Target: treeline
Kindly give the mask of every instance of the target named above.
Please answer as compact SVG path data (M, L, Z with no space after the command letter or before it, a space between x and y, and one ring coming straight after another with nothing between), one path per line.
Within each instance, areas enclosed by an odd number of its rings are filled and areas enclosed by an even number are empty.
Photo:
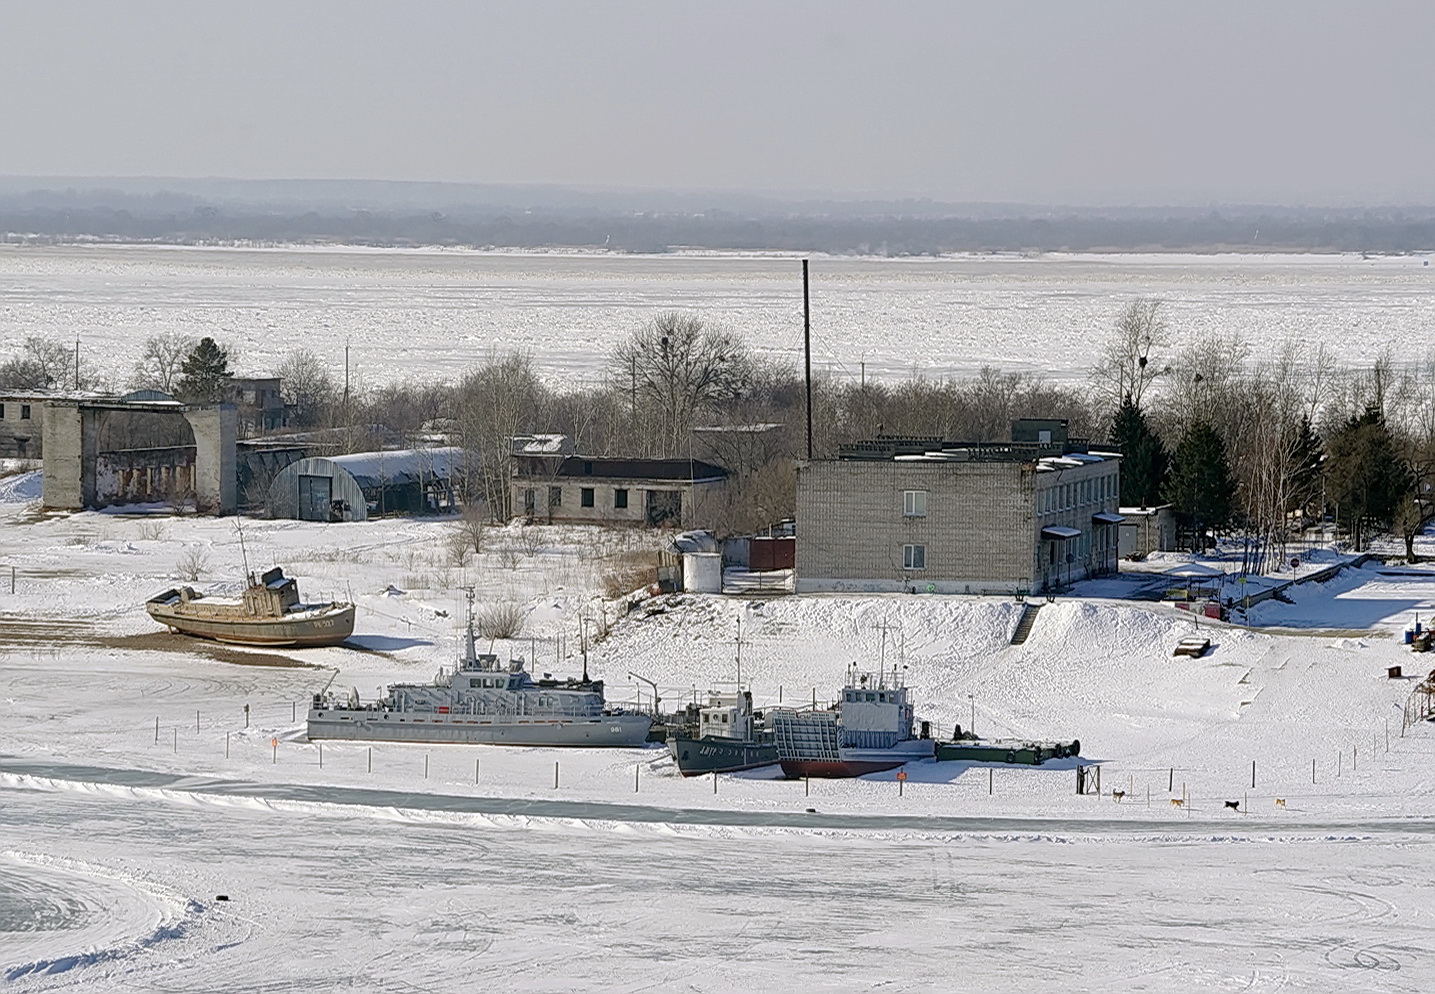
M101 240L174 244L293 243L397 247L423 245L499 249L561 248L660 253L680 247L712 250L814 252L844 255L914 256L964 252L1123 251L1212 251L1216 250L1403 253L1435 250L1435 218L1428 212L1258 212L1124 216L1074 212L1005 217L882 215L742 214L718 210L695 213L599 213L583 215L521 210L475 214L373 210L281 212L199 206L186 210L143 211L99 206L32 207L0 205L0 242L51 243Z
M1222 538L1249 538L1253 568L1270 568L1286 558L1287 542L1310 527L1328 521L1363 549L1374 535L1393 534L1413 559L1415 539L1435 515L1435 361L1399 367L1386 355L1361 368L1341 367L1328 352L1291 341L1271 359L1253 359L1243 341L1221 336L1177 340L1158 301L1137 300L1117 315L1089 382L1070 386L1030 374L984 369L974 377L863 383L818 376L813 386L813 454L832 457L841 445L885 434L977 441L1006 440L1012 421L1024 417L1065 417L1073 434L1123 451L1122 505L1174 504L1187 546L1199 550ZM806 456L806 394L799 370L755 359L739 334L691 315L672 313L636 330L608 356L604 384L564 391L543 382L526 355L489 358L455 383L396 383L351 399L351 421L381 423L411 435L439 423L450 425L484 470L472 488L497 519L507 518L512 436L548 432L567 434L582 453L700 459L718 462L734 474L718 530L734 533L760 529L794 513L794 459ZM322 400L311 411L333 411L333 400Z
M1189 547L1201 549L1223 535L1245 535L1263 555L1284 559L1287 539L1313 524L1331 521L1361 549L1377 534L1392 534L1403 542L1407 558L1415 558L1414 540L1435 517L1435 367L1430 359L1398 368L1388 353L1363 368L1341 367L1325 349L1290 341L1271 359L1254 360L1241 340L1214 335L1175 347L1158 301L1136 301L1121 313L1092 378L1098 404L1111 413L1111 440L1123 453L1121 489L1125 506L1173 503Z
M1194 339L1174 334L1158 301L1136 300L1116 316L1088 383L1062 384L1032 374L985 369L973 377L858 382L819 375L813 385L813 455L834 456L841 445L885 434L976 441L1004 440L1017 417L1065 417L1072 436L1109 444L1123 452L1121 498L1124 506L1174 505L1186 545L1198 550L1223 537L1246 536L1258 551L1256 568L1282 561L1291 536L1329 520L1361 548L1378 533L1397 536L1413 558L1415 538L1435 515L1435 362L1399 366L1387 355L1362 368L1341 367L1327 351L1292 341L1269 359L1253 359L1243 341L1218 335ZM806 390L800 370L755 357L740 334L691 314L667 313L636 329L608 354L599 384L565 389L543 380L528 355L512 353L488 357L454 381L410 380L345 394L332 371L312 351L295 350L277 367L292 431L307 431L337 451L360 451L386 445L456 443L471 453L464 497L499 522L512 516L509 491L515 435L567 434L583 454L716 461L732 473L725 504L713 525L726 534L760 530L794 513L794 460L807 455ZM214 396L214 380L227 374L225 348L213 342L161 335L148 341L126 384L192 396ZM67 386L74 354L60 344L33 337L0 370L0 388Z

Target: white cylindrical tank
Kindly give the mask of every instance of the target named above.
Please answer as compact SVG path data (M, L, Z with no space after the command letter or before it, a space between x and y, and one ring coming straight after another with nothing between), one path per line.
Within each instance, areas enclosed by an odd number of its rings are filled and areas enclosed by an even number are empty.
M695 552L683 554L683 577L684 589L689 592L715 594L722 592L722 554L714 552Z

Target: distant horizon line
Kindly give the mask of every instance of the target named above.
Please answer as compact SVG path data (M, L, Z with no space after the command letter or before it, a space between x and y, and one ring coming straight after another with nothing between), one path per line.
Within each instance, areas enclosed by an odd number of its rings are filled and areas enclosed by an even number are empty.
M358 194L363 188L413 191L569 195L585 198L710 198L749 201L751 206L870 205L919 205L927 209L1024 211L1041 214L1116 211L1286 211L1435 210L1435 202L1384 197L1361 199L1337 196L1284 199L1256 196L1221 199L1191 195L1120 200L1096 197L1090 199L1061 197L1043 200L1007 198L945 197L930 194L773 188L645 186L552 182L516 182L373 178L188 176L153 174L113 175L0 173L0 195L17 195L66 192L87 193L114 191L133 195L166 193L196 195L196 188L207 186L230 187L230 196L246 188L257 191L269 187L306 187L313 191L328 189L337 196L345 187ZM715 203L710 209L725 209Z

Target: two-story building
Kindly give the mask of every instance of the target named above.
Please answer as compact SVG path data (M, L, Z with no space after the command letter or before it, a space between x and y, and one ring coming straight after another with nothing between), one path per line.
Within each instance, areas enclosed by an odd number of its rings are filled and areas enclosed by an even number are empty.
M931 438L883 438L843 447L837 459L798 462L796 570L798 591L901 591L955 593L1035 593L1117 569L1119 526L1119 454L1067 439L1064 421L1027 421L1014 424L1012 442L964 443Z

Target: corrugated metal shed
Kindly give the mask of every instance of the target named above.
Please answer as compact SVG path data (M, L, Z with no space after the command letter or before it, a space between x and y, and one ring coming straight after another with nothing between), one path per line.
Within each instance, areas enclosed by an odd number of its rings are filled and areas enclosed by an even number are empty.
M329 457L327 461L344 469L364 488L388 485L415 483L435 477L449 478L462 461L463 450L457 447L440 447L431 449L412 449L358 453Z
M463 451L455 446L430 449L384 451L301 459L284 468L271 482L266 503L270 517L323 521L363 521L373 514L396 513L418 513L439 508L429 505L435 494L445 495L447 505L452 503L452 475L462 465Z

